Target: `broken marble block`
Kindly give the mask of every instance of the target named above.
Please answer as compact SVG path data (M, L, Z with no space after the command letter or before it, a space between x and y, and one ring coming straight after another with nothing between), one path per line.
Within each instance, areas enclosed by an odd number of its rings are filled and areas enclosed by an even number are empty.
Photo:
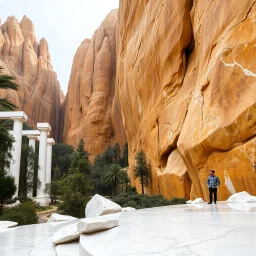
M55 213L51 215L47 222L56 222L65 221L69 221L76 220L77 218L67 215L63 215Z
M122 212L135 211L136 209L132 207L124 207L126 208L122 208Z
M56 245L72 241L79 239L80 235L80 233L77 228L77 223L73 224L71 224L64 227L60 229L53 235L52 239L52 243Z
M111 220L96 218L88 218L80 220L77 224L77 228L80 233L87 234L105 230L110 229L119 225L119 221L117 220Z
M204 203L204 200L201 198L197 198L191 202L191 204L195 204Z
M239 203L252 202L256 202L256 198L255 196L251 196L250 194L245 191L237 193L236 193L229 197L227 201L229 203Z
M4 228L8 228L17 226L19 224L17 222L7 221L0 221L0 229Z
M91 200L87 203L85 211L86 218L92 218L96 217L113 213L122 212L122 210L121 206L101 196L97 194L93 196Z

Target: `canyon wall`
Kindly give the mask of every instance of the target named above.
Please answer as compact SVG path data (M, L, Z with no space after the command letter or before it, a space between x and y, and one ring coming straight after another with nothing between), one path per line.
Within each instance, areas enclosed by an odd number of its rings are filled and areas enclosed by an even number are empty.
M36 128L36 122L50 122L52 129L52 135L57 141L59 140L60 106L61 97L63 97L57 77L51 64L47 41L43 37L38 44L35 36L33 23L25 15L20 23L13 15L12 17L8 17L7 21L0 26L0 66L4 68L4 72L15 77L16 82L19 86L19 90L17 92L11 91L0 91L0 96L3 97L8 96L12 102L16 104L19 109L24 111L29 117L28 125Z
M122 123L122 116L120 108L119 100L116 96L115 82L116 78L116 34L118 18L117 14L119 10L112 10L96 31L91 39L86 39L82 42L75 55L74 59L66 98L63 105L63 120L64 124L63 141L76 147L80 139L84 139L85 143L85 148L89 153L92 161L97 154L101 154L108 146L117 142L122 147L126 141L126 137Z
M231 193L245 190L250 193L256 195L256 164L255 160L256 126L256 69L254 63L256 52L255 48L256 36L255 22L256 18L256 1L244 1L234 0L228 1L174 0L120 0L117 65L117 87L129 148L129 173L133 183L140 192L139 181L134 179L133 172L136 151L141 149L145 151L151 172L150 184L147 192L151 194L161 194L168 198L179 197L202 197L208 201L206 181L210 169L214 169L222 181L218 194L220 200L226 200Z

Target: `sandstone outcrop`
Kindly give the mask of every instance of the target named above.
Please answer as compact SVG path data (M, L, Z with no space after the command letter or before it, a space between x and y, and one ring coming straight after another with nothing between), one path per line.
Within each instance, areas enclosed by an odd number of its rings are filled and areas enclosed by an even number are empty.
M190 50L193 41L190 14L192 6L192 1L138 1L120 1L119 18L120 16L118 61L117 66L117 84L120 102L125 120L124 124L129 146L129 154L130 174L133 184L137 185L137 189L141 191L138 182L133 179L133 171L135 152L141 148L145 151L151 170L151 182L147 192L154 194L161 193L166 197L171 198L176 196L189 197L190 191L190 181L186 167L177 149L177 142L187 111L191 96L196 84L195 56L191 54L190 58L186 57L186 51Z
M183 0L179 1L163 0L156 1L152 0L121 0L119 12L119 41L117 61L117 87L129 148L129 172L133 183L140 192L138 181L133 179L134 158L137 150L144 149L151 168L151 181L147 192L153 194L160 193L169 198L190 194L191 199L199 198L208 199L206 181L210 169L214 169L221 180L221 184L218 195L221 200L226 200L232 191L245 191L256 196L255 147L256 121L256 95L254 86L256 82L256 72L254 62L256 56L255 45L256 41L255 33L256 5L255 1L199 1Z
M84 139L85 143L85 149L89 152L91 161L97 154L101 154L108 145L118 142L122 147L126 141L126 138L122 123L122 118L120 108L119 101L115 94L116 60L116 42L117 16L117 10L112 10L95 33L91 39L86 39L82 42L75 55L72 68L67 95L63 105L64 117L64 127L63 138L64 142L72 145L76 147L80 139Z
M6 94L6 92L0 92L0 96L6 96L8 93L9 98L22 110L29 116L29 125L35 127L37 122L50 122L52 129L52 135L57 141L59 140L60 106L61 97L60 86L56 74L53 70L50 59L50 55L48 49L48 43L43 37L38 44L35 36L33 23L25 15L20 23L14 16L8 18L6 22L0 26L0 66L4 68L6 73L14 76L20 89L16 92L11 91Z

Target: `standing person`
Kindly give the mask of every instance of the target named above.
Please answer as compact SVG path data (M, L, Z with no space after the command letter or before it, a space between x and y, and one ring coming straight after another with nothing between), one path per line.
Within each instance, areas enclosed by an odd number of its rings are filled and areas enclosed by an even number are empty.
M216 205L217 199L217 189L220 185L220 181L218 177L216 176L215 175L215 171L213 170L211 170L207 182L209 188L210 202L207 204L212 204L212 194L214 194L214 202Z

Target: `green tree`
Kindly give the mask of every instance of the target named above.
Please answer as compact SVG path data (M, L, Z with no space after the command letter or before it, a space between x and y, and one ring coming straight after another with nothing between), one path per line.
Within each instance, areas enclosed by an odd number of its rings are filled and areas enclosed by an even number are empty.
M116 196L117 188L117 186L123 183L125 183L126 179L126 175L127 175L125 171L121 170L121 169L120 165L116 164L113 164L109 166L106 173L104 177L104 181L106 185L107 184L113 185L114 192L114 196Z
M124 146L123 152L124 166L124 167L128 167L129 166L128 161L128 144L127 142Z
M51 200L51 204L56 204L57 201L57 197L59 193L59 185L58 181L54 180L52 180L51 183L47 183L45 187L45 193L48 194Z
M139 178L140 184L141 182L142 194L144 194L144 187L148 187L149 183L150 172L149 167L146 161L146 157L144 152L145 151L141 150L137 152L135 157L136 163L135 167L134 168L134 174L135 178Z
M70 169L71 172L78 172L76 171L83 173L87 175L87 177L88 179L91 174L91 165L89 161L89 154L88 152L84 150L84 142L82 138L79 142L76 152L73 153L72 158Z
M68 173L68 171L71 165L72 157L74 150L72 146L65 144L60 144L56 143L58 144L53 145L52 150L53 150L52 157L52 169L57 168L61 169L60 170L61 175Z
M3 74L3 69L4 68L0 67L0 89L7 90L18 90L18 85L14 82L15 78L14 77L9 75ZM7 95L6 97L2 98L0 98L0 111L13 111L17 109L17 107L9 101L9 99Z
M62 214L66 214L74 216L79 218L84 217L85 213L84 214L85 208L85 207L90 198L89 198L91 190L91 187L85 174L77 171L68 174L63 177L59 182L59 189L61 197L63 201L58 208L58 211L62 213Z
M10 166L10 162L12 157L11 153L12 145L14 141L13 137L11 136L3 124L0 123L0 170L4 170Z
M117 164L120 159L120 155L121 151L120 146L117 142L113 147L113 152L115 160L115 164L116 162Z
M48 194L51 200L51 204L56 204L57 200L57 196L59 195L59 184L58 180L60 180L61 176L60 169L59 167L55 167L53 171L53 177L51 181L51 183L47 183L45 187L45 193Z
M27 144L23 143L22 145L21 158L20 172L19 191L19 195L23 197L27 197L27 194L31 192L32 193L34 185L34 173L35 161L36 157L35 154L34 149ZM38 178L37 185L38 186L40 186L40 182Z
M119 162L122 167L128 167L128 144L127 142L124 146L123 151L123 155L120 159Z
M89 157L89 153L86 151L84 149L85 144L83 139L80 139L78 146L76 150L77 154L78 152L80 156L83 157L87 158L87 161Z
M2 212L3 206L3 204L7 201L5 200L11 199L14 194L15 194L16 190L15 180L14 177L13 177L6 175L6 173L2 168L0 171L0 205L1 203L0 209L0 213Z

